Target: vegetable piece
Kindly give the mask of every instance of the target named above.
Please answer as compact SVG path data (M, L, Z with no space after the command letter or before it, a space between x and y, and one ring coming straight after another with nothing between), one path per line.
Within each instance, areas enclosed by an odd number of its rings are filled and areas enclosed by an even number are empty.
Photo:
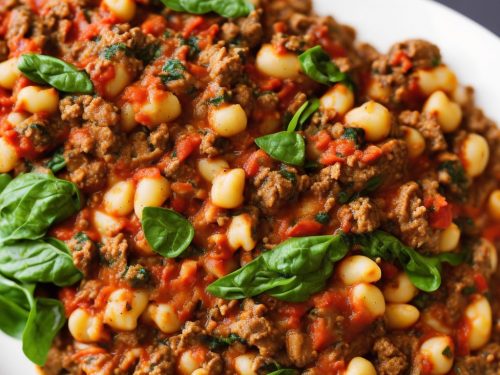
M61 302L57 300L46 298L33 298L34 285L30 284L26 284L20 285L0 275L0 307L2 311L0 318L0 329L10 336L17 338L22 338L23 344L23 351L28 358L33 362L39 365L43 365L46 361L49 350L52 344L53 339L65 323L64 308Z
M241 343L246 344L246 341L242 338L236 334L232 333L228 335L230 336L224 337L219 337L211 336L207 337L208 346L210 350L224 349L232 344L236 342L240 342Z
M363 254L371 258L381 258L390 262L397 262L403 267L414 285L423 291L430 292L437 290L441 283L441 263L446 262L455 266L463 262L463 255L447 253L432 257L419 254L414 250L403 245L396 237L381 231L366 234L348 236L344 234L293 238L289 239L278 245L272 250L261 255L243 267L234 272L219 279L207 287L207 291L218 297L226 299L240 299L265 293L285 301L294 302L306 301L311 295L323 289L327 280L332 273L334 263L343 258L354 244L360 246Z
M305 142L303 138L299 133L283 131L277 133L271 134L257 138L255 141L258 147L265 151L271 157L278 160L292 165L301 166L304 164L305 158Z
M299 371L294 369L281 369L274 371L268 374L269 375L295 375L299 374Z
M52 170L53 173L56 173L65 168L67 163L64 157L63 153L63 149L58 149L54 154L47 164L47 167Z
M353 192L348 190L344 190L339 193L339 203L344 204L352 202L360 197L365 196L375 191L382 185L384 181L381 175L376 175L368 180L363 187L359 192Z
M145 207L142 213L142 226L146 238L154 251L165 257L174 258L182 254L190 244L194 236L194 229L190 222L175 211L158 207Z
M176 11L197 14L203 14L211 12L214 12L226 18L234 18L246 16L254 9L251 4L244 0L160 0L167 7Z
M365 144L365 130L361 128L347 127L344 131L343 136L342 134L341 138L350 140L354 142L356 146L357 149L361 149Z
M3 173L5 174L0 174L0 193L6 188L8 184L12 181L12 177L8 174Z
M81 205L79 191L73 183L48 175L33 173L27 173L17 177L6 187L0 195L0 245L11 244L17 240L34 240L42 238L52 224L67 218L77 212Z
M287 132L292 132L296 130L300 130L301 128L312 115L318 110L319 106L319 99L315 98L310 101L306 101L297 111L290 122L287 128Z
M80 71L75 67L61 60L51 56L29 53L21 56L18 63L18 69L32 81L41 84L48 84L61 91L72 93L93 93L94 89L92 82L85 71Z
M80 280L82 276L78 269L74 266L73 259L69 250L63 242L53 238L48 238L44 241L40 240L32 241L29 240L19 241L11 245L7 245L0 247L0 272L7 277L15 279L21 282L30 283L42 282L45 283L53 283L59 286L68 286Z
M361 246L362 253L365 255L375 259L379 257L390 262L396 262L402 266L405 270L412 283L419 289L426 292L432 292L438 289L441 284L441 263L446 262L452 265L459 265L463 260L463 255L455 253L446 253L431 257L422 255L411 248L404 245L395 237L382 231L377 231L366 235L358 235L352 238L353 242Z
M227 299L240 299L265 293L285 301L298 302L305 301L313 294L323 289L327 279L331 276L333 269L332 263L344 257L349 249L343 235L334 236L319 236L292 238L278 245L272 250L261 255L248 264L236 271L216 281L207 287L207 291L216 296Z
M164 66L162 70L168 74L159 75L163 83L166 84L171 81L182 79L184 78L184 72L186 68L179 59L168 59Z
M303 71L307 75L312 79L322 84L329 85L333 83L341 82L352 89L352 84L348 75L340 71L340 70L331 59L329 55L319 45L307 50L298 57Z

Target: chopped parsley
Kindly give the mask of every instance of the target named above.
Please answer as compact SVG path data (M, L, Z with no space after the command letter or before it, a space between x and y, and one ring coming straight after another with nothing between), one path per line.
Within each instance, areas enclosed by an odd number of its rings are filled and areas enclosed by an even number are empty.
M223 103L231 99L231 95L230 95L226 93L221 94L223 95L219 95L215 97L208 99L207 102L210 105L218 106Z
M166 74L159 75L163 83L166 84L169 82L185 78L183 73L186 69L186 68L179 59L169 59L165 64L162 69Z
M360 128L350 127L349 128L345 128L344 133L341 138L350 140L354 142L356 146L357 149L360 149L365 143L365 133L364 129Z
M137 48L134 52L135 57L140 60L144 62L146 65L150 63L156 59L161 55L161 47L159 43L154 43L150 44L145 46L146 47Z
M473 285L469 285L464 287L461 292L463 295L468 296L476 293L477 291L476 287Z
M287 170L288 169L282 167L279 172L284 178L290 181L294 184L295 184L297 180L296 178L296 174Z
M451 349L448 345L442 352L443 355L448 358L453 358L453 354Z
M344 204L352 202L360 197L365 196L377 190L383 183L383 179L381 175L376 175L368 180L365 184L363 188L358 192L353 192L349 187L339 193L338 199L339 203Z
M132 51L123 43L115 43L110 46L106 47L102 52L101 55L107 60L111 60L119 51L123 51L127 57L132 55Z
M239 342L243 344L247 344L245 340L239 336L233 333L232 333L227 337L222 337L208 336L207 339L207 343L210 350L214 350L223 349L233 344L234 343Z
M321 212L315 215L315 220L321 224L325 225L326 224L330 221L330 217L329 217L328 213L324 212Z
M452 185L452 193L455 193L455 196L460 199L465 198L465 194L469 185L469 181L464 170L463 166L460 161L456 160L449 160L442 163L438 166L439 171L445 171L450 177Z
M53 173L57 173L58 172L66 167L66 161L63 154L63 149L61 148L56 151L53 155L51 159L47 162L47 168L51 169Z
M188 57L191 59L195 58L200 52L201 50L199 46L199 40L196 36L192 36L186 39L184 38L180 38L181 40L181 45L186 45L190 47L190 49Z

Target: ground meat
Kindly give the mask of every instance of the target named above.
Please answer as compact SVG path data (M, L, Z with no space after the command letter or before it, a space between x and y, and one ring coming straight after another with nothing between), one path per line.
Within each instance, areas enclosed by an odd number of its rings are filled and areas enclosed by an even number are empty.
M218 83L220 86L229 87L242 77L244 65L241 56L247 54L248 50L244 48L230 48L228 49L223 41L219 42L219 43L208 48L201 53L199 59L200 63L208 66L208 71L211 79Z
M306 189L309 184L309 180L307 175L299 175L295 168L289 167L285 170L279 171L272 171L268 168L261 168L259 172L252 181L255 188L252 194L252 201L265 212L271 212L293 200L300 192Z
M169 339L170 346L175 356L177 357L185 350L190 348L197 343L202 339L207 336L206 330L201 326L199 322L188 321L184 326L181 334L173 336Z
M21 6L12 10L7 28L7 32L5 36L6 40L15 39L21 38L25 36L29 36L34 15L28 7Z
M105 162L97 160L93 161L86 156L70 150L71 151L65 151L64 157L67 162L66 166L69 174L68 178L81 189L86 192L94 192L104 187L107 182L107 167Z
M36 152L40 155L46 151L56 148L63 141L68 129L68 125L56 118L49 118L36 114L15 126L17 133L28 139Z
M263 15L267 33L272 33L272 28L273 24L279 21L288 22L293 15L297 13L301 14L310 15L312 8L312 0L267 0L261 2L264 9Z
M376 362L377 374L382 375L404 375L409 365L408 359L405 354L386 337L382 337L377 340L373 346L373 350L376 354Z
M311 191L316 194L321 196L332 195L336 196L340 190L340 186L338 182L340 178L341 172L341 166L340 162L335 164L324 168L312 179Z
M140 361L139 365L135 369L132 375L171 375L175 374L175 362L172 356L171 350L169 346L163 344L159 344L158 346L151 347L147 349L148 355L143 357L146 359Z
M200 154L210 156L214 156L218 155L223 152L224 138L218 137L211 129L206 129L206 133L202 136L202 140L200 146Z
M305 366L312 361L317 357L317 353L312 348L312 343L311 339L308 335L303 333L298 330L289 330L286 334L286 345L287 353L294 366L301 367Z
M402 179L407 173L407 148L405 142L400 140L392 139L380 145L379 146L383 152L381 157L375 163L371 165L364 164L355 157L348 157L346 165L341 163L339 181L345 185L350 187L357 192L362 190L370 179L376 176L380 176L383 179L384 185L390 185Z
M67 242L67 244L72 253L73 260L77 268L82 272L85 277L90 278L93 267L98 256L98 251L96 245L86 236L76 236Z
M98 126L109 127L117 124L119 119L119 110L116 106L100 97L96 97L88 95L80 95L78 96L68 96L61 100L60 104L61 118L67 121L74 121L80 124L82 120Z
M279 336L279 332L273 325L271 321L265 317L267 310L266 306L263 304L257 304L250 299L246 299L243 305L242 312L240 313L236 322L231 324L231 332L236 334L247 341L249 345L257 347L262 356L272 356L279 348L282 344L282 340Z
M388 219L396 223L399 232L399 236L404 243L413 248L422 248L425 244L427 249L434 249L437 244L437 237L435 232L430 226L427 219L427 208L423 205L422 190L416 182L409 182L400 187L392 203L392 208L387 214Z
M428 151L435 152L447 150L447 144L440 126L435 116L424 113L420 113L417 111L403 111L399 117L401 124L415 128L420 132L426 141Z
M497 264L496 263L496 255L495 257L496 250L488 240L481 239L474 243L472 251L473 257L473 263L474 267L478 272L480 274L489 279L495 272Z
M377 229L380 225L380 210L374 202L368 198L364 197L361 197L348 204L342 206L339 210L337 214L341 224L341 228L348 232L357 233L357 234L371 232Z
M151 132L146 128L140 128L130 134L126 145L121 148L119 160L123 163L127 164L133 168L144 167L161 158L169 148L169 127L165 124L161 124Z
M458 357L455 362L454 368L456 374L465 375L475 375L479 374L484 375L498 375L500 372L500 344L496 343L491 343L473 355L469 355L464 357Z
M253 47L259 44L263 36L263 28L260 19L263 10L256 10L251 13L248 17L242 18L238 20L238 24L240 28L241 32L242 40L247 43L249 47Z
M441 60L441 56L439 48L435 45L427 41L418 39L409 40L393 45L389 52L389 60L393 61L397 59L397 57L403 53L410 58L414 68L430 68L439 64Z

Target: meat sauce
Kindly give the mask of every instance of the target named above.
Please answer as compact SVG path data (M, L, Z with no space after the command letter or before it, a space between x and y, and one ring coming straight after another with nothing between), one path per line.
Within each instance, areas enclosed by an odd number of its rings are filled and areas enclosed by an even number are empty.
M263 0L246 16L231 20L212 13L200 15L176 12L154 1L132 1L133 14L127 22L104 1L50 0L0 3L0 62L31 52L53 55L89 73L96 95L59 92L59 108L53 113L32 113L16 101L22 88L40 84L20 75L14 86L0 89L0 137L16 151L18 161L5 171L13 176L32 171L47 173L47 166L56 151L62 151L67 165L56 176L76 183L85 201L81 212L51 227L49 234L67 244L84 279L54 293L63 302L67 319L80 310L94 318L97 339L84 339L65 326L55 340L43 370L48 374L269 374L284 368L308 375L323 374L498 374L500 370L500 333L497 326L500 296L493 286L498 281L496 248L500 242L500 224L488 197L500 187L500 131L474 104L473 91L459 85L453 72L442 63L438 47L416 39L394 45L386 55L356 43L354 31L329 17L316 17L308 0ZM325 286L305 301L293 302L263 294L240 300L221 299L205 290L213 282L246 265L288 239L339 233L368 236L378 229L389 233L420 254L434 257L444 253L465 254L466 263L440 268L441 288L429 293L417 290L397 259L365 258L356 245L334 269ZM170 258L160 255L147 240L137 206L138 192L143 181L164 182L162 196L155 205L180 213L194 228L194 240L181 256ZM281 162L256 145L255 139L284 130L301 105L319 97L319 106L298 132L305 141L306 164L299 166ZM352 84L322 85L301 70L288 76L268 73L318 44ZM213 201L216 178L230 170L244 171L243 203L227 208ZM123 314L135 312L135 298L146 299L129 330L119 328L108 315L114 297L121 291L130 296ZM120 182L134 192L123 200L130 208L118 216L110 207L107 194ZM460 116L451 132L443 126L450 103L458 105ZM269 45L274 51L272 67L262 67L259 55ZM480 136L487 148L487 161L468 150L481 148L469 134ZM218 126L216 115L231 107L229 130ZM430 98L441 91L450 102L433 105ZM233 121L237 114L246 120L233 134ZM367 266L348 266L348 259L361 259ZM149 190L145 199L154 200L159 191ZM421 147L418 155L409 156L409 147ZM372 119L376 111L390 120ZM484 162L484 168L477 174L475 166ZM345 281L354 271L357 281ZM386 126L385 135L372 134Z

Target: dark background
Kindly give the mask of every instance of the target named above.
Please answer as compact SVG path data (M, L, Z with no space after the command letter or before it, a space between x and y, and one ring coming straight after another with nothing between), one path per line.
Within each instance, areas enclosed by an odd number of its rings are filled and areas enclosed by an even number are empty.
M498 36L500 36L500 0L437 0L437 1L454 9L472 19L473 19L485 27L492 31Z

